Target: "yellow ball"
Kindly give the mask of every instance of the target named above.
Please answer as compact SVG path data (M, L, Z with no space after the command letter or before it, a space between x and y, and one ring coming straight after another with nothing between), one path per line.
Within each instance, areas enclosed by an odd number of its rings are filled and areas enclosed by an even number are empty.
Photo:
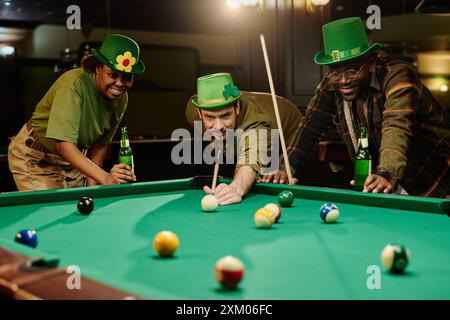
M179 240L176 234L170 231L160 231L154 238L153 243L154 249L159 255L164 257L168 257L172 256L174 252L178 249L179 244Z
M254 219L255 223L258 228L270 228L275 221L276 217L275 213L269 209L265 208L260 208L255 212Z

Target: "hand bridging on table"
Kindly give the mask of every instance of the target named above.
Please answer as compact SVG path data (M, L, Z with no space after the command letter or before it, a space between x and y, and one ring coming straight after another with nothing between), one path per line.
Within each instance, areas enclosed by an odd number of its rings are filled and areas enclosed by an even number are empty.
M236 203L238 203L242 201L242 192L241 192L235 187L231 184L228 184L222 183L218 185L217 184L214 194L216 197L218 201L219 205L226 205ZM207 194L213 194L212 189L208 186L204 186L203 189Z

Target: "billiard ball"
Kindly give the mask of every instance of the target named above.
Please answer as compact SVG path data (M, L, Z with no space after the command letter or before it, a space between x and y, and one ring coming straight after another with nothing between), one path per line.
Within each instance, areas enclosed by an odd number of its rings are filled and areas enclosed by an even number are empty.
M271 210L267 208L261 208L256 211L254 215L254 219L255 223L258 228L270 228L275 221L276 219L276 214Z
M15 237L15 241L22 244L35 248L37 245L37 234L35 230L27 229L18 232Z
M201 206L203 210L208 212L216 210L218 206L218 201L215 195L210 194L205 196L204 196L201 201Z
M165 257L169 257L173 255L174 253L178 248L179 244L179 240L176 234L170 231L161 231L154 237L153 244L154 249L160 256Z
M241 260L233 256L226 256L219 259L216 263L214 268L214 272L216 280L225 288L230 289L234 289L241 280L243 276L244 272L244 265Z
M270 210L275 213L275 222L276 224L279 220L281 216L281 209L277 204L273 203L269 203L265 205L264 208L266 208Z
M409 251L404 246L400 245L393 245L387 244L384 248L381 253L381 259L382 263L386 269L393 273L402 273L407 266L411 255Z
M94 203L91 197L82 197L78 202L77 207L78 211L82 214L87 215L91 213L93 211L94 207Z
M320 209L320 216L325 223L334 223L336 222L338 218L340 213L338 208L335 204L329 203L325 203Z
M294 196L292 192L290 191L283 191L281 192L280 192L277 199L279 203L282 207L289 207L293 204L294 198Z

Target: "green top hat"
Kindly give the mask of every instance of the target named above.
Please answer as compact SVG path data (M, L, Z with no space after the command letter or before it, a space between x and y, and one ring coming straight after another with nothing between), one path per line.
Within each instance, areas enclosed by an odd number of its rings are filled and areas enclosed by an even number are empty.
M234 86L233 79L229 73L218 73L204 76L197 79L197 96L191 101L197 108L206 109L212 109L226 106L234 104L240 97L240 92L236 86Z
M330 22L326 24L322 27L325 50L317 52L314 57L314 62L321 65L332 64L344 61L358 57L375 48L379 47L379 43L375 43L369 46L367 37L362 20L358 17L350 17Z
M120 72L134 74L139 74L145 72L145 65L139 58L140 50L138 44L131 38L118 34L113 34L106 37L104 41L103 41L99 50L92 49L92 54L103 64L111 68Z

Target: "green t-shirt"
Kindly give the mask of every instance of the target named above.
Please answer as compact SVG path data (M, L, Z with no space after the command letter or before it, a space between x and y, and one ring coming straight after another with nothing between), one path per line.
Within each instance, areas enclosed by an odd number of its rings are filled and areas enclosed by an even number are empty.
M245 132L255 128L257 139L241 140L238 146L240 156L236 161L236 170L243 166L249 166L259 175L263 166L261 160L262 155L269 156L272 148L270 138L270 134L260 136L258 131L266 129L277 129L277 123L271 94L258 92L251 92L241 91L241 108L237 120L236 129L241 129ZM303 116L297 107L291 102L284 98L277 96L277 102L285 140L287 146L292 144ZM198 114L197 109L193 104L192 100L197 95L193 95L189 100L186 110L186 118L188 123L193 127L195 121L201 121ZM259 141L259 137L266 137L266 141ZM282 153L282 149L279 145L280 156ZM258 159L255 165L253 159ZM251 164L247 163L247 158ZM263 148L265 152L261 152Z
M127 107L128 97L126 93L116 100L109 100L101 96L96 89L95 74L86 72L81 67L66 72L57 79L37 105L31 119L32 127L42 143L51 151L57 154L55 140L60 140L75 143L80 150L87 149L98 143L106 144L111 141Z

